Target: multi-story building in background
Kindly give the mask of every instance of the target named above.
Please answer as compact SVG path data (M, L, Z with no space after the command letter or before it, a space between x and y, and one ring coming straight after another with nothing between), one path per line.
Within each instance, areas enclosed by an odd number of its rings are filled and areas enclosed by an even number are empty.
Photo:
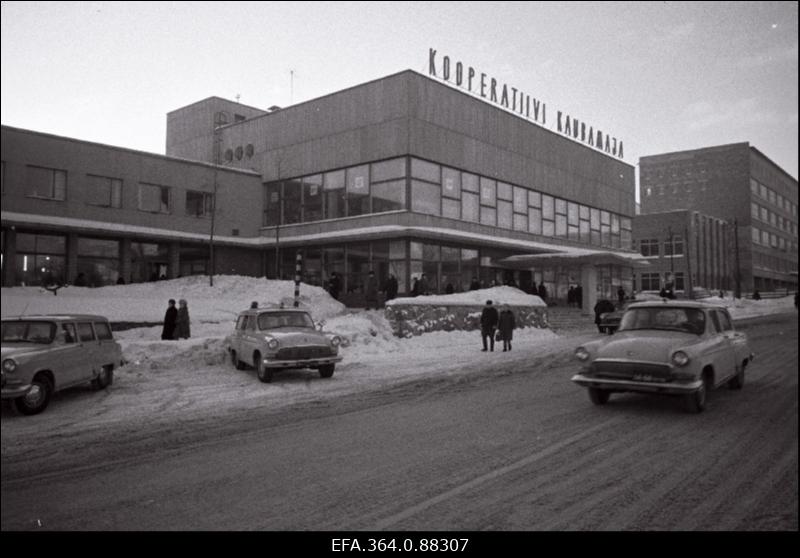
M798 182L758 150L747 143L732 144L644 157L640 158L640 192L642 221L659 219L655 214L677 210L692 211L694 226L707 239L704 250L713 252L708 262L719 261L728 263L719 268L726 277L720 280L712 264L708 272L701 267L692 270L692 284L713 289L720 288L735 289L738 270L741 292L791 290L797 290L798 238ZM641 242L653 236L653 231L644 231L635 234L638 250L642 252Z

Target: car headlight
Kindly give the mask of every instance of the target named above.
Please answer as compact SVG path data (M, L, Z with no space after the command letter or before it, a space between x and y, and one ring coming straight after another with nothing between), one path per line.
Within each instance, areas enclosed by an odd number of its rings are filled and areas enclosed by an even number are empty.
M341 343L341 338L338 336L334 336L330 339L330 343L332 347L336 347L340 345Z
M585 361L589 359L590 355L588 351L583 347L580 347L576 349L574 354L577 359L581 361Z
M2 365L3 371L10 373L14 371L17 366L17 364L13 359L9 358L4 360L3 359Z
M266 339L267 343L267 347L271 350L274 350L278 348L279 344L279 343L276 339L272 338L268 338Z
M684 366L689 363L690 359L686 353L682 351L676 351L672 356L672 362L678 366Z

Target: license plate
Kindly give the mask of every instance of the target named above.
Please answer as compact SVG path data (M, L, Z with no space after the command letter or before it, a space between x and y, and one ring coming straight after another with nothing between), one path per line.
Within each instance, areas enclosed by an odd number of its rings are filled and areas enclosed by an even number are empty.
M657 382L664 381L660 378L647 374L635 374L632 379L635 381L652 382Z

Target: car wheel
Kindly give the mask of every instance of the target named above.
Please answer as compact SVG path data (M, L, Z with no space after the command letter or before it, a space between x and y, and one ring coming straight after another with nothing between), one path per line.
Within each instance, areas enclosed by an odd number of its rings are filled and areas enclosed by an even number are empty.
M236 351L232 350L230 352L231 364L238 370L244 370L245 368L245 364L240 360L238 358Z
M607 403L610 397L610 391L591 387L588 389L589 397L592 403L596 405L603 405Z
M102 367L101 371L97 378L92 380L92 385L93 389L98 390L102 390L104 389L113 383L113 366L108 365Z
M49 403L53 390L51 382L45 376L37 376L32 382L32 389L25 395L15 399L15 404L19 412L25 415L34 415L43 412Z
M737 372L735 376L729 380L727 384L730 389L736 390L740 390L743 388L745 377L745 366L743 363L741 367Z
M320 376L323 378L331 378L334 373L335 368L335 364L329 364L327 365L323 365L318 368Z
M693 392L685 396L685 403L688 411L694 413L700 413L705 409L708 389L706 377L704 378L701 386Z
M266 383L271 383L272 379L273 371L272 369L265 366L262 358L261 357L260 353L254 353L254 361L256 365L256 369L258 378L261 382Z

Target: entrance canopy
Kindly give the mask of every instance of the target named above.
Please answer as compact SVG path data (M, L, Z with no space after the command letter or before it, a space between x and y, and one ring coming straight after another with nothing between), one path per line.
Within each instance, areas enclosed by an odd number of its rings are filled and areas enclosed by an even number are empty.
M568 247L562 252L516 255L497 261L501 265L517 269L527 269L533 267L545 265L562 265L569 266L592 265L617 265L630 266L636 268L646 268L651 264L639 254L635 253L617 252L583 249Z

